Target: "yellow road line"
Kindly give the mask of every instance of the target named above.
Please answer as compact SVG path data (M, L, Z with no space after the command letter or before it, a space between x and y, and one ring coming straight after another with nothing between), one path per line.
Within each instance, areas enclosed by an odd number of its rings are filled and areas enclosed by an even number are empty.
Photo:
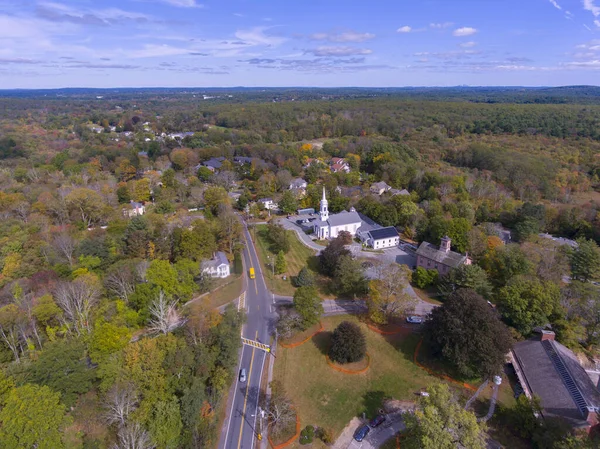
M248 392L251 379L254 356L255 352L255 348L253 346L252 352L251 361L248 374L246 389L243 408L242 413L242 418L240 426L239 436L238 443L238 449L240 449L242 437L244 421L245 421L244 414L245 416L247 402ZM256 340L258 336L258 331L256 331L255 338Z

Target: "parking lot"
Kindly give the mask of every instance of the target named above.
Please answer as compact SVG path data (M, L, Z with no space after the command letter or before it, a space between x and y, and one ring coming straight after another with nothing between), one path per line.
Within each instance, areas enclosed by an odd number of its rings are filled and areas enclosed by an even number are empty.
M358 442L353 438L348 446L348 449L376 449L383 445L388 440L400 431L405 429L405 426L400 414L390 414L386 416L386 422L375 428L372 428L367 436L362 442Z

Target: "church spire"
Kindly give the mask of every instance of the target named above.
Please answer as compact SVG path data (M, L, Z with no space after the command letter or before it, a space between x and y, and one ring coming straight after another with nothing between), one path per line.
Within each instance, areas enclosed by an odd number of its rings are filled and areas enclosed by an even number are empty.
M319 213L321 222L322 221L327 221L329 217L328 208L328 202L326 198L325 187L323 187L323 197L321 201L320 202L320 211Z

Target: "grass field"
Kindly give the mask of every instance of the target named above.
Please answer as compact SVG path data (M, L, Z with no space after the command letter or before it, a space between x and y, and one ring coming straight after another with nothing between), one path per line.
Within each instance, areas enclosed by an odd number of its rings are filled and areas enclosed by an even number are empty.
M211 308L217 308L234 300L240 295L242 287L242 277L238 275L238 276L232 279L231 277L223 279L219 279L218 282L210 293L202 299L204 303L208 305Z
M383 399L416 400L418 391L440 380L424 371L413 362L415 348L420 338L418 334L400 335L381 335L367 329L364 324L360 324L367 338L367 350L371 358L371 367L366 373L357 375L344 374L333 370L325 361L325 353L330 333L343 319L358 322L357 318L349 316L338 316L321 319L326 332L318 334L310 341L299 347L288 349L278 347L274 373L274 379L282 382L287 395L292 399L300 416L302 428L309 424L332 429L336 437L353 417L366 413L371 418L381 406ZM504 405L511 407L514 403L510 386L506 381L500 390L499 399ZM464 402L473 393L451 384L452 388L459 394ZM490 397L491 387L482 392L483 401ZM419 356L419 360L423 363L428 358Z
M274 378L282 382L286 392L293 401L300 415L302 427L310 424L332 429L336 436L353 417L365 412L372 417L381 406L382 400L387 397L409 400L416 398L416 393L436 380L414 364L412 360L414 349L419 339L418 335L400 336L383 336L368 330L365 325L361 324L367 338L367 349L371 358L371 368L365 374L353 375L345 374L335 371L327 365L324 353L330 333L342 320L358 321L353 316L322 318L326 332L317 335L310 341L301 346L290 349L278 348L274 374Z
M275 254L270 251L270 245L267 235L267 225L256 225L255 242L258 254L262 264L263 272L267 283L267 287L272 288L275 294L292 296L296 289L291 283L291 277L296 276L303 266L310 264L314 266L315 252L302 244L293 231L287 231L290 243L290 251L286 254L287 268L285 275L287 279L283 280L283 275L276 275L273 277L272 267L268 257L274 258ZM252 234L254 237L254 230Z

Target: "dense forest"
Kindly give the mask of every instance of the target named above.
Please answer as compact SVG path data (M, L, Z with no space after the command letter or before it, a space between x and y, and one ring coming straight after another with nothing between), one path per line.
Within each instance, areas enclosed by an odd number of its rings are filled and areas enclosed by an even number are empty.
M423 89L81 90L0 92L0 431L0 447L96 448L125 447L194 448L214 446L224 397L233 379L243 316L234 308L212 309L196 299L216 286L200 267L219 250L239 269L239 252L244 243L238 213L269 218L257 199L274 198L286 214L300 207L317 207L325 186L332 213L353 208L385 226L395 226L407 241L439 243L445 235L451 236L453 249L473 257L475 271L458 272L438 284L441 293L469 287L496 304L517 338L527 337L534 327L552 323L563 343L593 359L597 356L600 295L593 281L600 277L600 194L600 95L595 87L552 89ZM293 194L289 183L299 176L308 182L304 195ZM579 244L558 246L541 233L576 240ZM383 180L391 191L376 195L369 187ZM498 229L509 230L513 240L504 246L498 239ZM334 172L331 158L343 158L349 169ZM419 272L413 279L424 287L437 281ZM130 214L132 204L144 205L145 214ZM408 189L409 195L393 195L392 190Z

